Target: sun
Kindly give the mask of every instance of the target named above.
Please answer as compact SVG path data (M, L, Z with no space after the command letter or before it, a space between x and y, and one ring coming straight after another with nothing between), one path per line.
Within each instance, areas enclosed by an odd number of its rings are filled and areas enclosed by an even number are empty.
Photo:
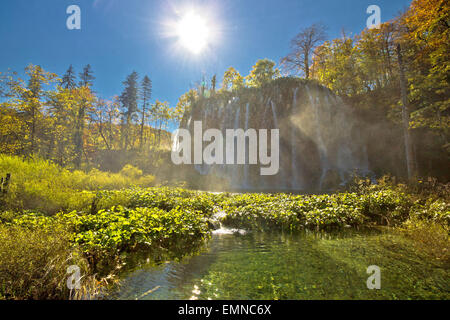
M175 4L171 1L167 1L170 5L166 4L160 14L161 18L160 23L160 37L170 40L169 52L190 61L206 61L215 57L219 47L223 45L225 28L220 16L221 8L216 2L209 2L202 6L193 4L192 0L188 3L179 3ZM183 2L189 0L179 0Z
M205 50L208 45L210 41L210 35L208 23L206 19L194 11L190 11L180 17L176 24L176 35L181 45L188 50L194 54L199 54Z

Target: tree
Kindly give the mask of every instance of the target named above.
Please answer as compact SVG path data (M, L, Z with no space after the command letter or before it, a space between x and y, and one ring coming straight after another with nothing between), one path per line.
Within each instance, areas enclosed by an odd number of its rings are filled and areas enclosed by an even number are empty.
M39 131L43 116L43 109L44 101L43 103L44 91L43 86L48 84L56 78L57 75L46 72L39 66L29 65L26 69L26 74L30 77L26 88L20 86L20 84L16 87L16 91L20 92L21 100L19 100L20 109L29 131L26 136L28 141L28 154L33 155L37 150L37 144L39 137Z
M78 89L66 89L59 85L56 90L48 92L48 100L47 102L49 114L48 120L50 129L49 132L49 139L50 139L46 158L51 159L62 165L66 165L69 161L73 160L74 151L73 149L72 138L74 134L77 122L77 107L75 99L75 91Z
M306 79L310 79L310 62L312 54L319 43L324 41L326 38L325 26L318 24L313 24L313 25L300 31L291 42L291 52L281 60L281 64L286 71L295 73L296 74L303 74Z
M141 97L142 101L141 116L140 140L140 149L141 151L143 147L144 137L144 129L145 125L146 115L150 101L152 92L152 83L149 77L145 76L141 84Z
M24 138L26 130L24 120L18 113L19 107L24 104L21 99L22 89L22 81L15 79L17 73L9 71L5 73L0 73L0 153L15 154L19 154L25 149L25 140Z
M74 95L75 102L78 107L77 109L75 129L73 139L74 143L75 155L74 164L76 168L80 168L82 163L82 157L85 153L84 142L85 127L87 115L92 111L93 107L96 97L92 91L90 90L89 86L82 86L73 91Z
M362 82L359 77L361 68L358 64L357 53L353 39L344 37L331 41L327 41L316 49L313 61L314 74L314 78L339 95L353 96L359 93L362 86Z
M402 47L407 68L405 72L409 83L410 103L416 107L411 111L412 127L430 130L434 133L436 139L447 151L447 156L450 156L450 54L450 2L442 0L413 0L409 10L403 15L398 23L404 27L401 34Z
M243 87L244 83L243 84L244 79L237 70L232 67L229 67L224 74L222 84L222 90L225 91L232 91L237 90Z
M120 97L114 96L111 101L105 101L105 105L103 109L104 118L106 123L107 138L109 146L113 149L115 145L119 149L120 131L116 124L120 122L120 108L121 104L120 101Z
M88 63L83 69L83 72L79 74L80 78L79 84L80 88L75 93L77 99L78 105L78 110L76 120L76 126L74 135L75 155L74 164L77 169L81 167L83 152L84 154L84 143L83 136L85 127L85 123L87 111L91 109L95 98L91 89L94 79L93 72L91 67Z
M408 106L407 85L407 81L405 75L404 66L401 48L400 44L397 44L397 52L399 68L400 76L401 101L402 109L403 129L404 133L405 149L407 168L408 177L411 181L415 176L415 166L413 152L413 148L412 144L409 130L410 124L410 115Z
M130 143L130 134L132 121L136 118L136 114L138 110L138 79L139 77L137 72L133 71L126 79L123 83L125 88L120 98L122 105L123 114L122 137L123 149L127 150Z
M217 79L216 75L214 75L211 80L211 89L214 94L216 91Z
M80 76L79 85L75 85L74 67L70 67L61 80L54 74L46 72L39 66L30 65L26 68L27 80L16 78L16 73L8 72L0 74L0 152L21 155L36 155L64 166L71 165L75 168L82 168L85 163L90 167L89 162L113 170L119 169L125 159L135 161L133 153L119 152L138 147L144 151L147 133L155 136L154 144L163 145L169 138L164 131L171 120L178 120L181 113L180 109L171 110L167 102L158 102L158 112L154 117L156 130L149 125L152 114L150 113L151 81L147 76L138 84L138 75L134 72L126 78L124 92L120 97L116 96L110 101L101 98L91 90L93 77L91 66L86 66ZM126 156L107 160L113 154L122 154ZM140 144L135 143L141 137ZM160 154L155 153L155 160Z
M74 89L76 86L76 77L74 73L74 70L72 65L71 64L68 70L67 70L62 79L60 83L61 86L65 89Z
M249 75L245 78L246 82L249 87L259 87L267 83L280 76L280 71L275 67L276 63L271 60L267 59L261 59L256 62L251 71Z
M175 111L175 120L177 120L181 122L183 118L183 116L191 112L191 109L199 95L197 91L193 89L192 89L182 95L181 95L177 103Z
M380 25L380 28L366 29L360 35L355 37L355 44L354 53L357 60L356 64L358 67L358 76L362 86L362 90L367 91L377 90L390 85L390 83L396 75L394 72L394 56L395 51L394 38L394 24L388 22Z
M79 74L80 78L80 80L79 85L82 86L87 87L91 87L93 84L93 80L96 78L93 76L93 72L91 67L89 63L88 65L87 65L83 68L83 72Z
M157 144L160 148L161 144L161 134L163 129L168 123L171 119L170 107L168 102L161 102L157 99L152 107L151 112L153 116L157 126L158 134Z

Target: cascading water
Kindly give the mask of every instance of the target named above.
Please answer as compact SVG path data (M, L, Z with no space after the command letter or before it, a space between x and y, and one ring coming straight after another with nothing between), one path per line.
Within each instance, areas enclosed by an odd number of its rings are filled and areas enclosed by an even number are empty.
M240 172L239 173L240 166L236 165L229 165L231 169L232 174L231 175L231 186L234 188L244 187L242 182L239 176ZM240 128L240 107L238 107L236 111L234 123L234 128L235 130ZM237 151L237 138L235 138L234 148L234 152L233 153L236 159ZM228 152L227 155L228 157Z
M273 119L274 127L275 129L279 129L278 122L277 110L275 105L273 101L271 100L270 99L271 110L272 108Z
M244 174L244 188L246 189L250 188L249 181L249 158L248 143L250 142L246 142L246 146L247 146L245 153L245 157ZM250 106L248 102L246 105L245 125L245 130L246 132L249 128L249 114Z
M245 164L196 165L196 170L203 175L214 175L228 180L230 189L280 191L292 191L327 190L346 182L354 171L364 174L369 173L367 150L358 133L350 109L328 89L314 83L293 79L285 78L261 89L252 89L241 91L233 96L233 93L217 94L209 98L202 98L186 117L187 121L183 127L193 132L193 121L202 121L203 129L219 129L225 138L227 129L266 130L279 129L280 135L280 170L276 176L260 176L260 165L249 164L249 145L246 139ZM225 161L229 155L225 147L224 148ZM237 153L235 137L235 158Z
M299 179L299 171L297 165L297 150L295 126L291 124L291 135L290 139L291 145L291 162L293 178L292 183L292 189L296 190L297 189L302 189L302 186L303 180L300 184ZM294 89L292 108L292 113L294 114L296 113L297 101L297 93L299 89L298 87Z

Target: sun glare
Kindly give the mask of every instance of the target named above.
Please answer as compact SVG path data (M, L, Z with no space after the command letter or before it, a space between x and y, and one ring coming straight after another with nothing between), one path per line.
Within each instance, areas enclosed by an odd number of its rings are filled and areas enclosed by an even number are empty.
M189 12L180 18L176 26L176 33L182 46L190 51L195 54L199 54L207 47L209 40L209 35L208 26L206 20L195 12Z
M214 57L217 49L222 44L224 32L224 27L218 14L221 10L219 6L211 1L208 5L195 5L191 2L182 4L174 4L169 1L166 2L170 4L165 7L168 8L161 13L162 20L160 22L161 27L160 34L162 38L170 39L171 46L168 49L170 53L191 61L205 61L210 58Z

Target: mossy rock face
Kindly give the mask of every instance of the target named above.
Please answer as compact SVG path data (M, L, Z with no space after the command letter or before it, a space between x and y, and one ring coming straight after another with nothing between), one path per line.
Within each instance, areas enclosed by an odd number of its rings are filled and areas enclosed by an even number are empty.
M189 112L185 115L181 126L191 131L193 137L194 122L201 121L203 132L209 129L219 129L226 138L226 129L254 129L258 132L262 129L269 130L268 154L270 154L270 130L279 129L280 169L276 176L260 176L260 165L234 165L230 166L214 165L214 169L202 168L203 173L208 172L208 177L219 176L228 178L230 187L236 189L243 189L253 191L269 189L273 191L314 191L323 186L322 190L334 189L344 182L336 177L344 177L350 172L356 171L367 174L368 170L366 151L362 139L358 139L358 128L348 107L328 89L319 85L315 82L293 78L280 78L259 88L243 88L235 92L219 92L209 97L201 97L194 104ZM329 168L333 168L332 178L327 177Z

